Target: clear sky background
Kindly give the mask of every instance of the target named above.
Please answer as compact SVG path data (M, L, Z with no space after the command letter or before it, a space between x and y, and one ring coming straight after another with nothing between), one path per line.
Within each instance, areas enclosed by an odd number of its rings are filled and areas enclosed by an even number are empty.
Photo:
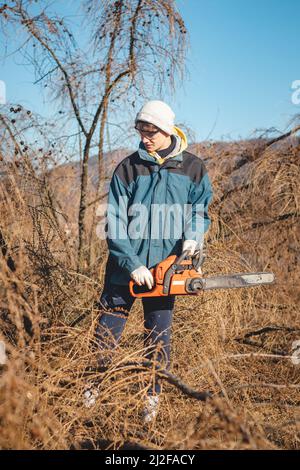
M292 103L291 97L293 92L291 85L294 80L300 79L300 0L182 0L177 2L180 6L191 36L191 52L189 56L191 79L186 88L185 93L179 93L175 111L192 124L200 141L210 135L213 139L248 137L258 128L275 127L284 130L291 117L300 111L300 107Z
M184 122L194 130L196 141L209 139L224 140L253 137L254 130L274 127L284 132L290 120L296 113L300 114L300 104L292 104L292 83L296 80L300 80L300 0L177 0L177 4L185 21L190 37L190 49L188 56L189 79L185 82L184 87L179 87L177 97L170 103L176 114L178 122ZM32 69L16 62L15 58L11 57L0 63L0 79L6 82L8 101L21 104L45 116L51 113L51 105L38 85L33 84L35 79ZM74 2L69 0L61 3L64 14L74 14Z

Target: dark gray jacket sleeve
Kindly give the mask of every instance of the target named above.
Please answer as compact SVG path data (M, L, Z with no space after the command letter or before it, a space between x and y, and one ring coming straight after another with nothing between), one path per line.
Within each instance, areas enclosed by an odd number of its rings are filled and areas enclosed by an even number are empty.
M130 273L134 270L142 265L142 263L137 255L134 251L128 236L128 205L130 194L116 173L114 173L110 184L108 199L107 216L107 242L110 253L114 258L119 267L126 270Z

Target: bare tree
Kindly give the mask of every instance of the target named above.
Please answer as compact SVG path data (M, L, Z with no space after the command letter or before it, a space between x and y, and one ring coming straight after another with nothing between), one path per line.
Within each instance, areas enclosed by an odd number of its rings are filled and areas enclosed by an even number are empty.
M78 270L84 269L91 240L87 244L87 233L85 224L87 208L92 207L93 213L92 233L94 228L95 218L95 205L88 200L88 165L92 149L97 147L98 165L98 175L97 200L101 195L104 169L105 131L108 125L108 118L115 123L121 118L129 117L142 100L155 96L162 97L166 94L174 94L177 79L183 80L185 71L184 62L186 46L186 29L182 18L176 7L174 0L125 0L121 1L103 0L90 0L82 3L82 12L81 20L85 37L76 41L76 27L71 28L67 18L50 13L50 7L46 2L40 1L38 6L31 0L18 0L0 5L1 21L7 32L21 28L24 33L24 41L18 51L34 66L38 83L48 88L57 102L62 101L58 117L61 122L62 127L67 125L74 142L80 142L82 146L80 188L80 200L78 218Z

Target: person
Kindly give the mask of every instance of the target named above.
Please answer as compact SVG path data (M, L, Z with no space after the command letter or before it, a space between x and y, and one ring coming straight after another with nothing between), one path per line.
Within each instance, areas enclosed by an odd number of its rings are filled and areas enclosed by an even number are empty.
M107 210L107 239L109 254L106 266L104 285L99 303L103 310L96 329L96 340L100 351L108 350L118 344L130 311L135 299L129 292L129 282L132 278L138 285L151 289L155 283L150 269L167 257L173 254L179 255L186 249L192 256L203 242L204 234L208 229L210 222L208 206L212 198L212 188L204 162L198 157L187 151L187 138L183 131L174 125L175 114L164 101L153 100L146 103L136 115L135 128L139 132L140 140L139 149L122 160L115 169L110 183ZM175 295L163 297L149 297L142 298L144 317L146 359L159 361L167 370L170 366L171 326L175 300ZM155 418L157 412L161 387L160 381L156 379L154 386L148 390L145 408L145 421L150 421ZM191 210L182 211L171 219L169 215L171 209L181 208L187 205ZM134 216L138 211L140 216L137 223Z

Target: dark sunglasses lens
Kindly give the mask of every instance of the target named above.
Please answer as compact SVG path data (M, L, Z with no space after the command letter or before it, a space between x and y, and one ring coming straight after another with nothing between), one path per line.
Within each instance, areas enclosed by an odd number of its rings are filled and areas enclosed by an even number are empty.
M141 132L146 133L150 135L151 134L153 135L158 132L159 129L155 126L151 125L152 124L142 123L141 122L136 124L135 129L139 130Z

